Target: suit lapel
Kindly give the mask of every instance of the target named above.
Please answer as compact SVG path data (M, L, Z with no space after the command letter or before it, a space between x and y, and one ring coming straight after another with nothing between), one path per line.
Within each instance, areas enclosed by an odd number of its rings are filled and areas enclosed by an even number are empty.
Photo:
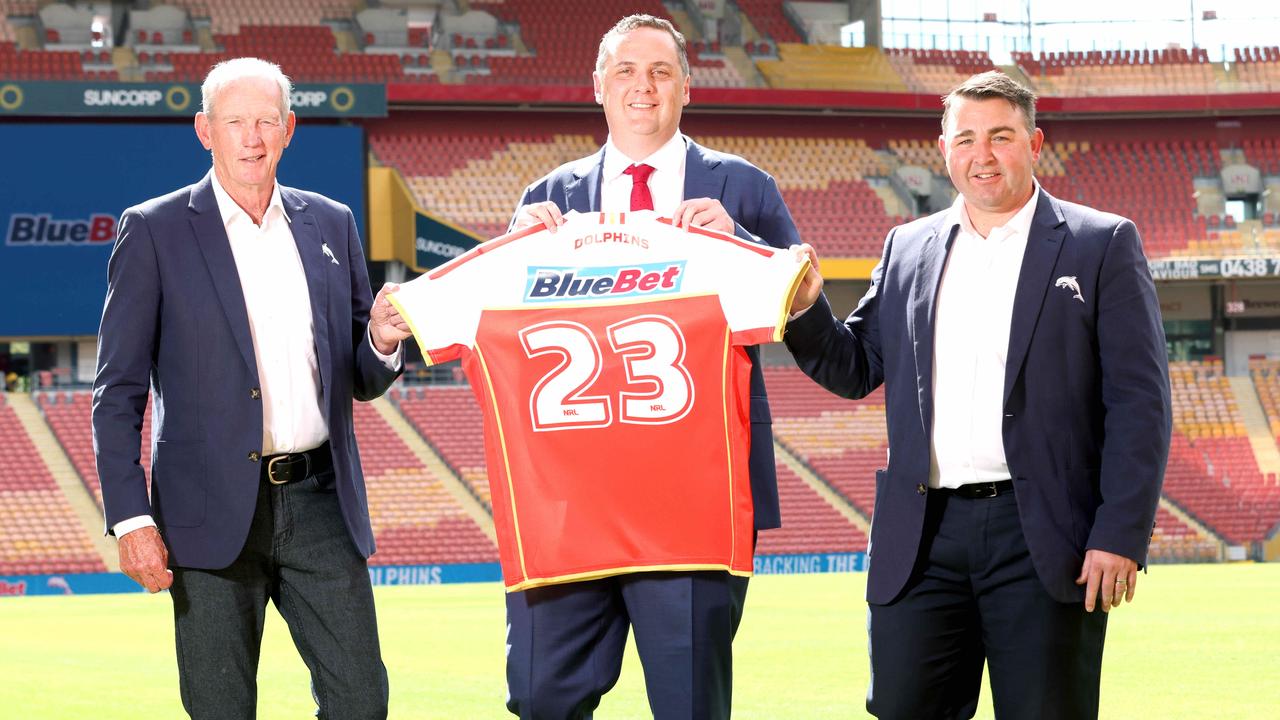
M1004 383L1003 402L1007 402L1016 379L1019 375L1048 290L1052 283L1052 277L1065 237L1064 220L1059 213L1053 198L1041 189L1032 222L1015 292Z
M565 185L566 202L567 210L583 213L598 211L601 206L601 181L603 169L604 148L602 147L596 154L577 161L572 169L572 177Z
M703 148L686 137L687 148L683 194L683 199L710 198L722 199L727 176L714 170L721 162L714 154L704 152Z
M933 396L932 383L933 378L934 338L937 296L949 252L958 226L945 224L948 214L932 230L922 243L910 292L909 311L907 318L909 336L914 350L919 390L918 395L921 419L926 435L931 434L932 428Z
M327 401L330 373L330 358L327 292L328 266L338 258L331 248L328 254L324 251L327 246L324 242L314 216L307 209L307 203L303 197L281 185L281 199L290 217L290 227L306 277L313 320L315 348L322 386Z
M197 213L189 219L198 247L205 260L217 295L240 353L250 372L256 376L257 368L243 291L234 258L213 190L211 173L193 187L188 208Z

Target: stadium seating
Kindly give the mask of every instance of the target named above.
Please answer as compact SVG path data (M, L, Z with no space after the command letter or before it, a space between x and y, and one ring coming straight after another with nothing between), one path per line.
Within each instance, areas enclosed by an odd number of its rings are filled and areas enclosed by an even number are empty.
M1170 363L1170 372L1173 395L1174 434L1164 486L1165 496L1233 544L1245 544L1264 539L1280 522L1280 488L1275 478L1260 471L1220 360Z
M98 66L97 54L86 58L80 51L64 50L39 50L19 51L14 43L0 41L0 78L16 80L45 81L76 81L115 80L117 76L116 70L96 69L85 70L85 65Z
M884 52L891 67L902 77L909 91L934 95L945 95L969 75L996 68L987 53L976 51L921 50L906 48L886 48Z
M214 64L238 56L255 56L275 62L296 82L411 82L434 79L432 75L405 74L400 56L393 54L337 53L334 34L326 26L242 25L236 34L215 35L215 41L225 49L218 52L187 52L171 54L172 71L146 71L147 78L152 81L173 81L200 82Z
M796 27L786 16L782 8L783 3L772 0L738 0L737 5L745 16L760 35L777 43L804 43L805 41Z
M29 574L55 574L105 571L105 567L61 490L57 485L13 410L9 407L4 395L0 393L0 575Z
M758 59L755 63L772 88L808 89L883 92L906 92L907 86L891 66L885 55L875 48L848 48L833 46L815 46L796 43L782 43L778 49L778 59Z
M410 386L392 391L391 398L422 436L437 452L456 475L461 478L487 507L491 507L491 499L485 463L482 413L468 385L449 386Z
M186 9L191 18L208 18L213 32L222 34L237 33L243 25L274 26L300 26L323 27L322 20L333 18L350 18L356 8L363 5L355 0L279 0L275 2L261 2L257 0L167 0L168 3Z
M46 420L80 477L100 508L102 504L101 490L94 459L91 419L92 395L86 391L59 392L61 391L41 392L37 397L37 402ZM140 464L149 483L151 467L151 409L148 403L141 432Z
M1013 57L1018 67L1038 91L1044 94L1064 96L1105 95L1176 95L1220 92L1225 86L1226 74L1221 65L1209 62L1207 51L1200 47L1190 51L1178 49L1130 51L1098 51L1045 53L1038 58L1027 52L1014 52Z
M1207 218L1196 214L1194 177L1217 177L1221 169L1217 141L1189 140L1152 134L1160 139L1141 141L1081 142L1073 141L1048 143L1049 151L1038 176L1044 187L1058 198L1121 214L1133 220L1140 229L1146 251L1151 256L1206 254L1209 239ZM1223 248L1213 254L1222 254L1228 250Z
M861 552L867 549L867 536L800 479L794 472L780 462L777 466L780 509L782 518L782 528L759 532L756 555L768 555L835 552Z
M497 561L497 548L470 516L461 509L438 477L425 467L371 405L357 402L354 407L355 428L365 479L370 517L378 550L370 559L370 565L386 565L491 562Z

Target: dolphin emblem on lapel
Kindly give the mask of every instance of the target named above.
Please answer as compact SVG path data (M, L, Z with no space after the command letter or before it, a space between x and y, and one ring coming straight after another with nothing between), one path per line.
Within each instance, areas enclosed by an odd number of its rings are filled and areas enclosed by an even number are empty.
M329 258L332 264L339 265L339 263L331 250L327 244L328 243L322 243L322 253Z
M1082 303L1085 303L1081 290L1077 281L1077 276L1062 276L1057 279L1055 283L1055 287L1069 289L1074 293L1073 298L1078 300Z

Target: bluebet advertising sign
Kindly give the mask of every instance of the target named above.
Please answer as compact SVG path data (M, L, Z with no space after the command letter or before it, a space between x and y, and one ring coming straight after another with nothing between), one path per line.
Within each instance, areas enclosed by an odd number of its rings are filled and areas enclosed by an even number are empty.
M0 124L0 145L6 152L5 172L0 173L0 301L0 338L91 336L97 331L106 291L107 263L115 238L120 214L125 208L194 183L209 171L211 162L189 123L99 124L94 123ZM365 208L363 132L360 128L301 123L278 168L281 183L318 192L350 206L363 233Z

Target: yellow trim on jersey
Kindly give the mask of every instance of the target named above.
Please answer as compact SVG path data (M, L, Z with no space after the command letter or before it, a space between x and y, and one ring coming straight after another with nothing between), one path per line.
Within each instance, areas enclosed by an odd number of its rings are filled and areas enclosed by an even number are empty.
M754 572L737 570L726 564L672 564L666 565L631 566L540 578L529 578L506 588L506 592L511 593L544 586L597 579L623 574L645 572L674 571L724 571L739 577L752 577Z
M793 280L784 300L779 314L779 318L774 330L773 343L782 341L786 325L789 320L791 303L811 263L806 256Z
M736 526L734 508L736 499L734 491L734 458L732 445L731 428L729 420L730 409L729 404L729 382L731 370L731 358L730 354L732 350L731 331L726 325L724 337L724 348L721 371L722 383L722 418L726 443L726 463L728 471L729 522L731 535L731 549L730 566L736 559Z
M516 510L515 493L504 430L493 384L483 353L477 343L474 348L492 406L494 420L497 430L499 444L502 451L503 463L512 516L512 522L516 543L517 554L520 562L521 574L527 577L527 571L519 526L518 515Z
M435 364L432 359L427 347L418 331L417 327L408 313L395 296L395 293L388 293L385 297L388 301L397 311L409 326L419 347L420 351L427 366L432 366Z

